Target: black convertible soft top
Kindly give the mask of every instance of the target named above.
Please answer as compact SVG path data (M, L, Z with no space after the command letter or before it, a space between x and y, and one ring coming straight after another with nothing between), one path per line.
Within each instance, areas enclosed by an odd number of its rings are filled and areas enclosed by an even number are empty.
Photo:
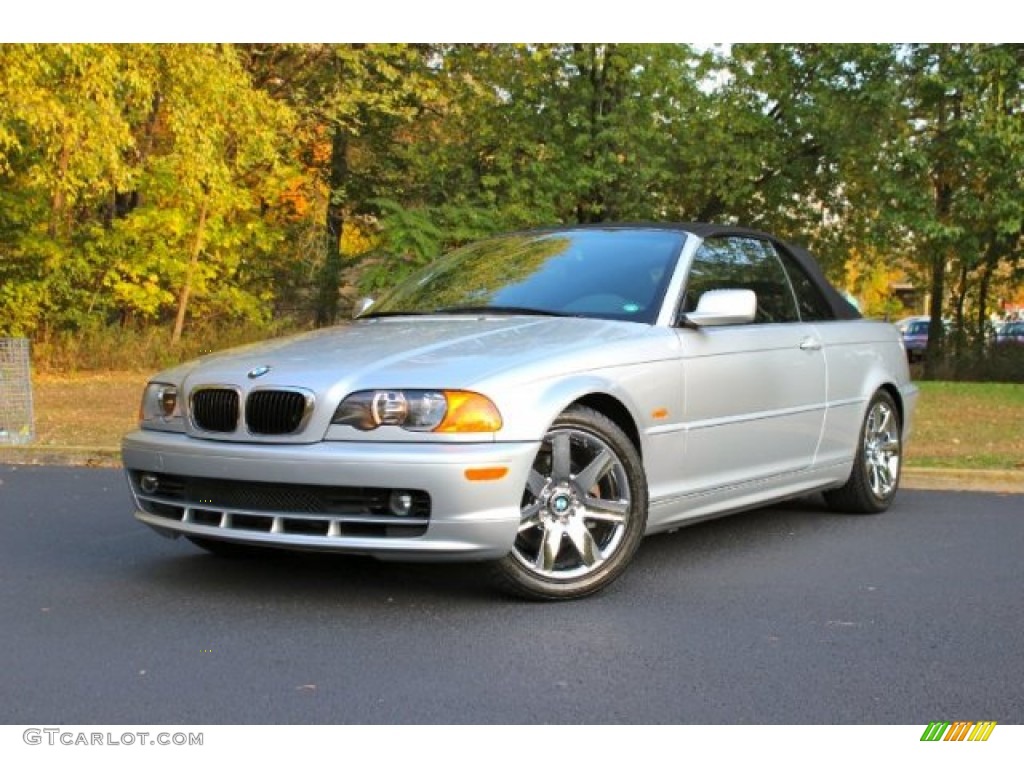
M842 294L831 285L812 254L804 248L794 245L762 231L735 226L696 222L681 223L598 223L564 227L561 229L587 228L608 229L660 229L682 231L704 239L711 237L730 236L739 236L767 240L773 243L776 247L789 253L797 262L812 282L821 292L827 301L836 319L841 320L861 319L862 315Z

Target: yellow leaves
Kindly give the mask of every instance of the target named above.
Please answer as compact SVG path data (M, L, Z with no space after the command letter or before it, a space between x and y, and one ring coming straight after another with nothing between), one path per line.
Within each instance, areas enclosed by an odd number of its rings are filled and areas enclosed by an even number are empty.
M122 80L124 50L108 45L83 45L78 46L6 46L0 54L0 68L5 73L0 82L0 147L12 151L23 149L22 157L29 163L24 170L24 180L68 205L101 197L129 176L127 156L135 144L123 107L137 96Z
M132 307L137 313L154 318L160 310L173 304L175 297L173 293L161 287L159 283L150 279L141 282L136 283L121 281L115 282L111 287L112 292L119 302L126 306Z
M853 249L845 264L844 288L859 300L861 311L866 315L872 317L883 317L899 314L902 306L893 294L893 285L907 281L906 273L902 267L888 263L877 254L872 252L861 252Z
M350 219L343 224L340 246L341 253L345 256L352 257L367 253L375 248L379 243L380 238L375 228L368 222Z

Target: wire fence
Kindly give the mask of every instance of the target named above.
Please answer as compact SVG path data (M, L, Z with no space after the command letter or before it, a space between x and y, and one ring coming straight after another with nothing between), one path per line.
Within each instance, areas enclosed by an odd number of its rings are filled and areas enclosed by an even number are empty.
M34 439L34 426L32 392L30 369L30 348L28 339L20 338L0 338L0 444L27 444Z

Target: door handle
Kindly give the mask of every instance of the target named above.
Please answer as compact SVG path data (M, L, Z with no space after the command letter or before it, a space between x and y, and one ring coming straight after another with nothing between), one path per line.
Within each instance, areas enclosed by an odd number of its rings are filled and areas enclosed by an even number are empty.
M821 341L815 338L809 337L800 342L799 349L807 351L816 351L821 349L822 345Z

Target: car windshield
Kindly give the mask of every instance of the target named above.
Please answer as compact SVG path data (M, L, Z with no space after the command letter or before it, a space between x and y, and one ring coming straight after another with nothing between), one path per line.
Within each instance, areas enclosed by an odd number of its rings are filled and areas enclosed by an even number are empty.
M929 321L917 321L910 324L906 331L906 335L927 335L929 331Z
M656 230L581 229L552 232L533 232L506 236L470 245L445 255L398 286L376 303L368 316L394 314L447 313L517 313L579 316L654 323L686 235L678 231Z

